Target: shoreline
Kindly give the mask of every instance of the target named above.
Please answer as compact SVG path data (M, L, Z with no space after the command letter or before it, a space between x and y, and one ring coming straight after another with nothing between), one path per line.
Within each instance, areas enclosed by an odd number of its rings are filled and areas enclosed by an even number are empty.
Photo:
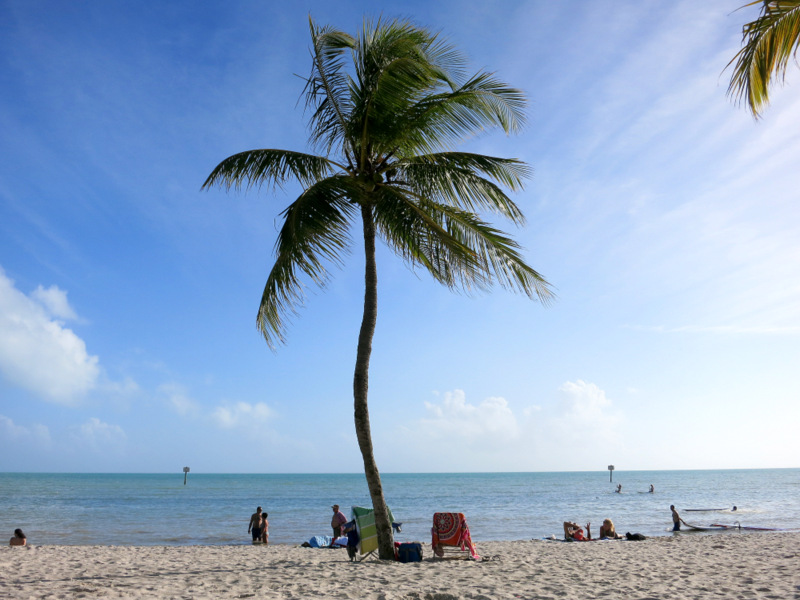
M345 550L311 549L288 544L196 546L88 546L38 545L0 548L0 597L45 599L90 598L265 598L281 600L310 597L385 600L446 600L511 598L576 599L621 596L640 598L792 598L800 594L800 553L795 532L761 532L711 535L658 536L639 542L625 540L570 543L555 541L475 541L482 560L433 560L430 544L424 543L422 563L401 563L368 559L359 563L350 563Z

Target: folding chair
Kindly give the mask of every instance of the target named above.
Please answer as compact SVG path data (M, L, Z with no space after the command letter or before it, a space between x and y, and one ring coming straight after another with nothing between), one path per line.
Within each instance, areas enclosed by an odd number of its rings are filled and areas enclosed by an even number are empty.
M470 531L463 513L435 513L433 517L432 538L432 543L434 558L456 557L463 558L471 558L475 560L481 560L471 539Z
M378 547L377 528L375 524L374 509L362 507L352 506L351 511L358 537L357 546L359 556L355 558L360 561L363 560L377 551ZM394 530L399 532L402 524L394 522L394 517L390 507L388 510L390 521Z

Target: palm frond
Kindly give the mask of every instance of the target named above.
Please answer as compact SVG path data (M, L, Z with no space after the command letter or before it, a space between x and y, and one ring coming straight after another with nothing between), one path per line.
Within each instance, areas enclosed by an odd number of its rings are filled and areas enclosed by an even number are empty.
M462 287L469 290L470 284L464 281L463 273L472 273L477 280L481 275L475 254L472 249L462 243L444 229L441 223L419 207L401 188L385 187L378 192L379 201L374 204L375 224L380 235L392 250L412 266L418 265L424 267L434 279L452 289Z
M484 222L473 213L451 206L426 202L423 206L439 214L445 227L449 233L476 252L483 275L480 281L485 282L483 287L488 287L496 282L502 287L524 293L530 298L536 298L545 305L555 298L553 290L544 277L526 263L520 253L520 246L508 235Z
M346 52L354 47L356 41L348 34L327 26L317 27L309 17L312 40L312 71L306 82L305 92L306 100L306 107L315 110L309 121L310 139L311 143L322 147L328 152L335 146L341 143L347 127L352 109L350 97L351 79L344 69Z
M324 157L291 151L271 149L260 149L242 152L228 157L215 167L200 189L205 189L217 185L229 189L260 187L265 183L280 186L288 179L295 179L305 186L310 185L331 173L336 164Z
M350 242L349 224L357 209L357 205L349 201L348 197L353 193L352 181L349 177L335 176L320 181L309 187L283 212L284 222L276 242L276 260L266 282L258 312L257 323L259 329L272 349L285 341L286 315L297 313L297 308L304 303L302 276L306 276L318 286L324 287L328 279L328 274L323 261L341 264Z
M483 221L472 212L427 200L417 201L397 190L382 191L381 201L375 204L376 223L382 236L392 248L408 262L425 267L434 278L449 287L469 291L474 288L484 289L496 282L503 287L519 291L546 304L555 297L550 285L539 273L526 264L519 251L519 246L507 235Z
M479 175L483 174L512 190L521 190L525 178L530 176L530 167L521 161L461 152L446 152L417 156L399 160L391 166L397 171L397 177L418 196L475 211L488 210L505 217L517 224L524 224L524 215L519 208L497 184Z
M524 126L526 99L524 94L519 90L508 86L487 73L478 73L462 86L454 90L433 89L406 111L398 114L393 122L394 126L383 136L386 147L396 145L400 154L432 153L451 147L467 138L500 126L507 133L516 133Z
M727 92L738 103L744 102L750 110L754 117L758 118L769 102L769 89L773 82L773 76L778 77L783 82L789 59L797 54L800 43L800 0L761 0L744 5L742 8L762 3L761 14L757 19L743 26L742 47L725 68L729 67L735 62Z

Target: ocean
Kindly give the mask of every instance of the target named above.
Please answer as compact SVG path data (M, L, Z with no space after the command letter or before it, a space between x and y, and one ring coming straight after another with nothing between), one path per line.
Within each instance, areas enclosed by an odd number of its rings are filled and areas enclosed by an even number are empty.
M780 529L800 529L800 469L764 469L760 470L614 471L612 483L607 472L383 474L384 496L403 529L395 540L429 542L431 522L434 511L464 512L474 540L523 540L563 534L562 521L591 522L595 533L604 518L612 518L619 533L636 532L649 536L671 535L670 504L675 504L685 521L698 525L717 523ZM0 473L0 529L10 538L15 528L22 528L33 545L225 545L250 543L246 525L258 504L269 514L271 543L299 544L315 535L330 535L331 504L337 503L349 517L351 506L371 506L366 484L362 474L213 474L189 473L185 486L183 472L172 474L58 474ZM710 512L686 511L706 508L721 509ZM614 491L619 482L623 486L621 494ZM646 492L652 483L655 493Z

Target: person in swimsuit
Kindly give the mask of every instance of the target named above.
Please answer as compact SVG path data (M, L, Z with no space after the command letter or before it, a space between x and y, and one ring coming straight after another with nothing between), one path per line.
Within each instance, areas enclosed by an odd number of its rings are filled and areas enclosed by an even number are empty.
M567 521L562 525L564 526L565 540L570 541L590 541L592 540L590 528L590 523L586 523L586 534L584 537L584 530L576 523Z
M654 486L652 483L649 487L649 493L654 493Z
M252 542L258 542L261 537L262 507L258 506L255 513L251 516L250 521L248 527L248 533L252 533Z
M618 485L615 491L617 493L621 493L622 488L622 484L618 484Z
M268 517L268 513L265 512L261 514L263 518L261 524L261 540L263 544L268 544L269 535L268 526L269 528Z
M673 504L670 507L672 514L673 523L673 527L672 531L680 531L681 527L680 528L681 523L686 524L679 515Z
M603 521L603 523L601 526L599 534L599 538L618 539L623 538L615 530L614 523L608 518Z
M14 537L11 538L9 544L11 546L26 546L27 542L26 536L21 529L17 528L14 532Z

